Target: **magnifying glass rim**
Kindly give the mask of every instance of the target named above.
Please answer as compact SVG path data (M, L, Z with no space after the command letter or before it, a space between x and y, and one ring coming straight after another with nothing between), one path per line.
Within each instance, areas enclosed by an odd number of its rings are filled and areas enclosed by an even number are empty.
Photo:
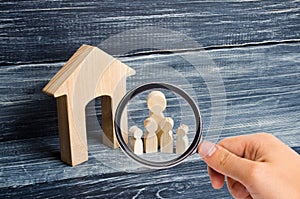
M153 82L151 83L144 84L136 88L129 91L120 101L115 113L115 117L114 124L116 137L121 148L125 153L128 156L134 160L142 165L147 167L151 169L162 169L172 167L180 163L195 152L201 140L202 136L202 120L201 116L200 111L194 100L183 90L171 84L159 82ZM182 154L174 159L166 161L161 162L157 162L146 160L133 153L124 140L122 135L120 126L121 122L121 117L126 106L131 99L140 93L147 90L156 89L160 89L158 88L169 90L174 92L184 98L191 107L194 113L196 121L196 133L194 138L188 149Z

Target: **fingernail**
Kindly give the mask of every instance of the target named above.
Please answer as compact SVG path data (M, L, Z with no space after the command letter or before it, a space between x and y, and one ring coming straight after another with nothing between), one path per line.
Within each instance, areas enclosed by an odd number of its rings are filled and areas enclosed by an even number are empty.
M204 142L200 144L199 149L198 151L200 155L202 158L213 155L213 154L216 150L216 148L215 144L212 144L214 143L204 141Z

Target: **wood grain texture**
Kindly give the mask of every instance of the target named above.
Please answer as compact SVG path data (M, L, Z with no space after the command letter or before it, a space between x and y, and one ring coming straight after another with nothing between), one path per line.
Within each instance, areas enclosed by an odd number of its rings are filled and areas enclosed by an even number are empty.
M271 1L184 1L137 1L133 2L101 1L32 1L1 1L0 40L0 198L24 196L28 198L45 197L52 198L75 197L122 198L231 198L226 188L216 192L210 186L205 164L198 158L192 159L174 168L142 174L118 172L105 164L107 152L99 147L99 119L101 122L101 101L97 99L86 107L86 113L89 149L89 161L75 168L70 167L60 162L56 107L56 101L40 92L50 79L65 63L76 50L84 43L96 46L109 37L117 33L134 28L148 26L163 27L178 31L194 39L202 45L217 64L225 85L227 106L226 123L222 130L221 138L261 131L271 132L300 153L300 116L300 54L300 2L291 0L277 2ZM182 58L179 53L171 54L151 52L134 52L129 55L120 55L121 61L135 69L145 68L168 63L185 75L197 93L204 122L204 130L208 129L211 107L209 94L201 79L191 71L188 65ZM141 117L142 110L136 109L130 116L138 120L146 119ZM144 81L145 77L133 81ZM187 50L186 54L194 52Z
M109 1L45 1L32 0L15 2L7 1L1 1L0 53L0 65L48 62L66 61L83 43L96 46L112 35L128 29L149 26L156 26L163 27L178 31L191 37L205 47L238 45L290 41L288 42L299 41L300 20L299 18L300 2L291 0L274 2L275 1L261 1L257 0L251 1L192 1L166 1L154 0L150 3L145 0L120 2L115 0Z
M298 88L300 83L299 74L299 51L300 45L294 44L266 46L247 48L242 48L219 50L214 50L210 52L220 66L220 70L224 81L227 93L228 109L225 126L220 137L224 137L264 131L273 133L289 145L295 147L300 145L299 130L299 105L298 100L300 93ZM100 131L94 121L90 119L99 107L93 105L86 108L87 116L88 139L93 140L94 144L89 144L89 161L75 169L67 166L59 161L59 143L57 134L56 127L56 119L51 123L43 123L45 118L36 117L28 118L23 122L36 131L23 129L18 131L14 130L14 121L5 127L11 131L2 131L1 152L1 185L3 192L9 194L6 187L21 187L25 190L37 190L33 194L38 194L39 189L42 193L51 195L51 191L46 191L49 182L55 190L56 183L63 181L65 187L75 179L81 186L86 185L86 191L89 192L89 184L80 184L79 179L91 178L95 180L96 176L105 181L112 178L119 182L118 187L131 187L130 183L134 181L118 180L123 175L113 174L114 170L101 163L97 158L102 154L99 148L96 135ZM134 58L127 58L123 60L135 69L157 61L164 61L163 57L169 57L177 63L181 63L176 55L157 55ZM210 107L207 91L196 82L195 86L197 87L201 97L200 105L204 120L205 129L210 117L209 111ZM196 169L191 174L179 179L171 174L172 178L162 174L161 179L167 179L164 185L155 186L157 191L161 189L168 190L173 177L179 181L189 181L185 178L203 178ZM5 104L2 108L10 118L14 118L22 103L12 103ZM153 184L137 185L137 188L130 188L130 194L136 194L140 191L149 190L141 194L154 194L152 190ZM42 110L39 104L34 103L30 106L23 102L23 106L27 109L38 113ZM34 100L46 104L51 104L52 98L48 98L37 92L32 96L39 96L41 100ZM115 188L108 192L96 191L95 194L117 195ZM142 114L135 109L137 119L143 120ZM15 66L7 66L5 70L20 68ZM43 127L39 129L31 127L32 123ZM216 192L205 192L206 196L213 196ZM41 188L35 187L36 183L45 183ZM199 192L208 189L203 185ZM176 172L178 169L174 168L167 172ZM53 110L49 110L50 114L56 109L53 105ZM18 112L25 117L23 112ZM205 178L206 184L209 180ZM226 193L220 191L221 195ZM190 74L192 79L194 74ZM143 179L142 175L137 175ZM76 185L69 184L72 187ZM29 119L31 122L26 123ZM21 93L23 97L26 95ZM110 177L109 172L113 177Z
M217 198L223 195L223 198L231 198L225 188L220 191L213 191L209 183L208 177L206 174L206 165L199 161L199 162L192 164L188 164L184 163L173 169L141 174L131 174L119 173L100 175L96 175L78 178L74 178L69 180L62 180L54 182L42 183L16 188L3 188L0 194L1 197L8 196L15 197L21 193L25 197L51 197L55 198L64 197L81 197L94 196L100 198L187 198L207 198L204 196L209 196L213 198ZM64 193L58 190L69 190ZM73 186L72 190L68 189ZM187 178L184 176L190 176Z
M227 122L224 136L260 131L269 131L281 136L294 147L293 141L284 138L296 133L299 127L299 121L297 116L299 113L299 102L296 100L299 96L299 86L300 82L299 75L299 44L283 44L279 45L245 48L225 49L213 50L209 52L219 67L225 85L228 103ZM1 111L0 115L2 130L1 135L1 141L8 141L18 139L39 137L53 135L57 135L57 129L56 106L52 98L44 95L41 90L46 83L64 63L58 63L56 64L32 64L17 66L2 66L0 70L0 78L1 90L3 94L1 97ZM167 61L172 60L180 66L184 65L181 58L175 55L157 55L155 56L131 57L122 59L123 62L137 70L141 67L149 67ZM207 118L204 124L209 120L210 116L209 112L210 105L208 92L199 79L197 74L186 72L190 77L198 94L200 108L204 119ZM141 113L138 109L135 113L138 117ZM282 129L289 132L281 134ZM146 77L141 81L147 81ZM99 109L98 113L102 113Z
M209 198L232 198L225 187L217 191L211 187L206 171L206 165L201 161L190 163L183 163L172 169L156 171L154 172L140 174L130 173L115 173L99 175L87 175L83 177L79 177L65 180L59 180L51 182L37 183L32 185L24 186L5 187L0 189L0 197L18 197L21 193L23 197L33 198L31 197L47 197L51 198L74 197L79 198L84 197L111 198ZM300 147L294 149L300 154Z

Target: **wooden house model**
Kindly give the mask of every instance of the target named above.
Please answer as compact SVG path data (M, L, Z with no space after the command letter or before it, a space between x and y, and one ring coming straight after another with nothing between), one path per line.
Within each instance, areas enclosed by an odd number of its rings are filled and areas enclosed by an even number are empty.
M44 92L55 97L57 101L58 121L60 144L61 160L73 166L88 160L88 152L85 113L85 108L88 103L95 98L101 96L102 114L103 144L116 149L118 146L114 131L114 113L119 102L126 92L126 77L135 74L135 71L115 58L96 47L86 45L82 45L76 52L58 72L43 89ZM125 119L123 125L127 125Z

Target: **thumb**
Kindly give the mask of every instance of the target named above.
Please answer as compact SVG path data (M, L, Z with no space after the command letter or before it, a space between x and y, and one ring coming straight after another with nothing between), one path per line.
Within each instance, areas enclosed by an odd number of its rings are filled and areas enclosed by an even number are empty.
M218 145L212 144L214 143L203 141L205 142L201 143L198 149L198 152L202 158L207 164L210 167L216 171L222 174L238 181L242 183L246 182L249 175L247 171L251 171L251 169L254 163L248 159L242 158L230 152L224 148Z

